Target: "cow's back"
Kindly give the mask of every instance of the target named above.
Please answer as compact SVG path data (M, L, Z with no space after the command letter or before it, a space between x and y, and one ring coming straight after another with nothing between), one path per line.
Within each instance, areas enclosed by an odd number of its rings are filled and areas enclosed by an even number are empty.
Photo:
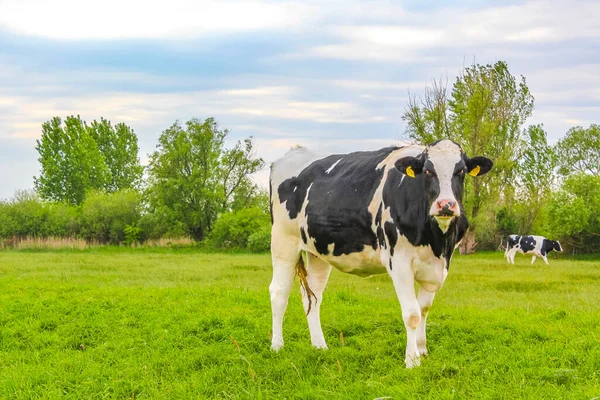
M379 196L383 178L387 170L394 167L394 162L404 151L398 152L399 147L391 147L373 151L369 151L325 156L314 153L305 148L293 149L282 158L274 162L271 169L271 196L274 230L281 234L296 232L308 250L323 255L339 256L363 251L366 245L377 249L377 239L373 230L374 212L369 208L374 198Z

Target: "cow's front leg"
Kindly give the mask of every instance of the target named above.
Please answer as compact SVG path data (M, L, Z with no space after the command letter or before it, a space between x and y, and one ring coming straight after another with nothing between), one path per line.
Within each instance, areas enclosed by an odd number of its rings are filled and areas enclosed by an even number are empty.
M536 258L535 254L533 257L532 255L532 259L531 264L533 264L535 262Z
M421 315L421 320L418 328L417 335L417 344L418 350L420 355L425 356L427 355L426 336L426 322L428 314L435 296L435 292L430 292L421 287L419 290L417 299L420 307Z
M545 255L544 254L543 259L547 265L549 265L547 257L547 255Z
M407 339L405 361L407 368L412 368L420 365L420 356L417 344L418 328L421 322L421 310L416 296L414 274L412 270L408 259L402 259L398 257L393 257L389 273L392 279L401 307L403 319L407 334Z

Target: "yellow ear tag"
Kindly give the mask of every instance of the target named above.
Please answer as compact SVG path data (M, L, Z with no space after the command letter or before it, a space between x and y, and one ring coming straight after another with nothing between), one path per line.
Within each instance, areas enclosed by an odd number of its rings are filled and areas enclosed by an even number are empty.
M414 171L411 166L408 166L405 171L406 175L412 178L415 178L415 174Z
M476 177L479 173L481 169L480 166L476 166L476 167L472 169L469 173L471 176Z

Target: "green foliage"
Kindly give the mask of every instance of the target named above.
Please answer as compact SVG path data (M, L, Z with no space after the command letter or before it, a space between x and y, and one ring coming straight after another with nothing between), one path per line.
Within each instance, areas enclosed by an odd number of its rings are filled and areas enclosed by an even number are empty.
M83 202L88 191L93 190L103 190L111 192L138 187L142 176L143 169L139 163L138 154L137 138L132 129L121 123L113 127L108 120L95 121L89 126L80 117L68 116L65 121L64 128L60 118L56 117L42 124L42 137L35 142L41 168L41 175L35 178L35 187L38 193L43 199L77 205Z
M41 175L35 178L35 187L39 195L44 199L77 205L82 203L88 190L103 188L108 179L108 170L104 159L86 125L79 117L68 116L63 128L61 118L55 117L42 125L42 137L36 141L36 149L39 154L39 161L41 165Z
M192 250L160 250L108 248L82 251L46 252L0 252L0 355L0 398L5 399L220 399L372 399L389 397L400 399L591 399L597 396L600 385L600 349L598 345L600 270L599 260L550 259L550 268L538 262L531 267L529 258L517 254L516 265L508 265L500 252L455 257L447 281L436 297L427 320L429 354L418 369L406 370L403 364L406 337L398 301L391 280L385 274L366 279L333 271L320 308L328 351L312 349L296 279L284 322L285 347L277 353L270 351L271 320L268 287L272 272L267 254L207 254Z
M109 193L127 189L139 188L142 178L143 170L138 157L139 150L137 136L130 127L122 123L113 126L108 120L101 118L100 123L94 120L88 128L91 136L95 141L109 171L109 175L104 188Z
M10 201L0 203L0 238L4 238L55 237L73 237L77 234L78 228L77 214L75 209L65 204L55 204L42 201L34 192L26 191L18 191Z
M133 226L140 220L140 197L139 193L129 190L111 193L94 192L90 193L81 207L80 222L80 231L81 237L88 241L93 242L119 244L125 240L125 230L127 226ZM131 234L139 232L129 232Z
M231 150L224 149L224 142L229 131L220 129L214 119L209 118L202 122L197 119L190 119L184 128L177 122L163 132L159 139L158 148L151 156L148 170L149 176L148 196L152 213L157 210L170 216L184 227L185 233L197 240L202 240L207 236L219 214L230 209L229 204L237 188L248 188L250 175L263 165L262 160L254 158L250 139L245 140L243 147L240 142Z
M508 207L501 207L496 214L496 231L504 238L511 234L518 233L516 218Z
M270 250L271 238L271 225L263 225L254 232L250 234L248 238L247 249L253 252L265 252Z
M142 232L142 228L138 227L139 226L131 225L127 224L124 229L123 231L124 237L124 241L122 242L126 245L130 245L141 242Z
M560 191L553 195L546 208L549 231L554 238L559 239L567 247L576 252L600 252L600 218L598 212L600 208L600 177L581 173L567 177Z
M263 249L265 245L265 233L266 228L270 228L270 219L269 214L258 208L249 208L223 214L219 217L209 237L209 243L218 248L247 248L250 244L249 238L254 235L251 244L253 250L259 251Z
M596 176L600 176L600 125L592 124L587 130L579 126L569 129L568 133L556 144L556 152L558 156L559 166L559 171L562 175L567 176L574 173L588 173Z
M175 238L187 236L185 225L180 221L176 217L170 210L164 207L162 207L149 212L143 213L137 225L142 229L142 240L166 238Z

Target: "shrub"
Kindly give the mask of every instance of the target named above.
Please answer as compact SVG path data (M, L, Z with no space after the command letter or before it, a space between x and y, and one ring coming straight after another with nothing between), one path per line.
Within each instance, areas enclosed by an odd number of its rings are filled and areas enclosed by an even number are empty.
M140 196L137 192L129 190L126 190L113 193L107 193L93 192L88 195L81 207L80 224L80 235L89 242L94 241L104 243L119 244L125 240L125 229L128 225L132 226L136 224L140 218Z
M263 226L253 233L248 237L248 242L247 247L250 251L257 252L262 252L270 250L271 232L271 225L266 225L268 226Z
M253 207L222 214L217 220L211 233L208 240L209 244L221 248L248 248L249 242L249 238L254 234L258 235L260 230L270 226L270 220L269 215L257 207ZM253 240L252 244L258 246L259 236L256 236Z

